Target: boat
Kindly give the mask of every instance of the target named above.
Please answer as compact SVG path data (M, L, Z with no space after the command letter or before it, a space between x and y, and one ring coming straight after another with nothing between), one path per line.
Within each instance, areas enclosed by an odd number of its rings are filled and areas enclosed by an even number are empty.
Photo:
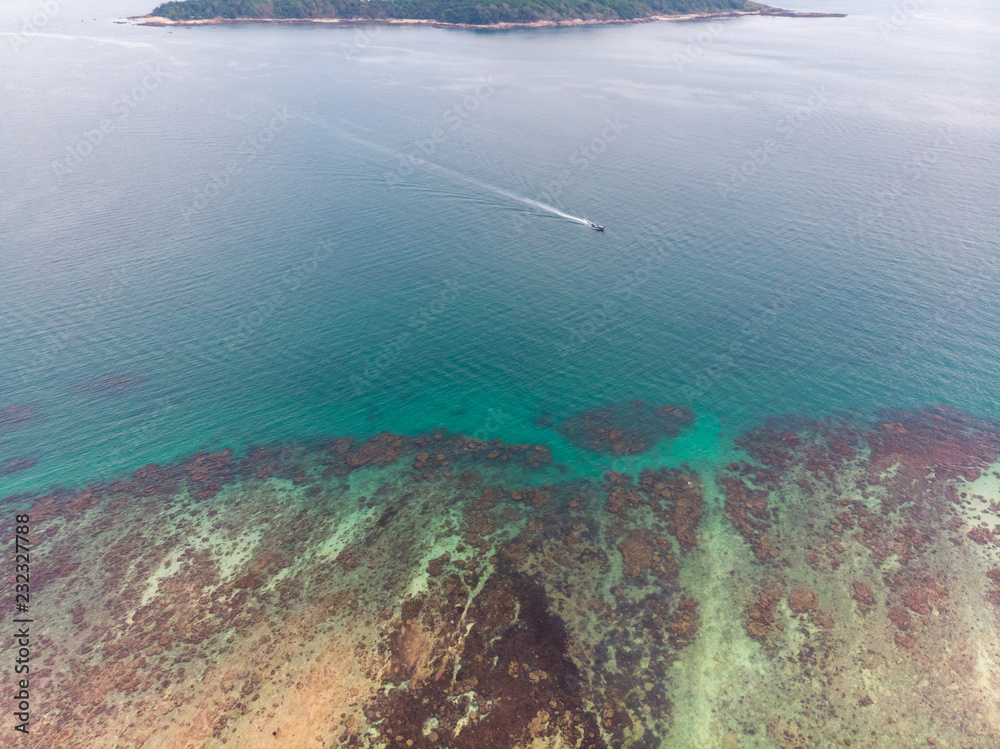
M605 227L596 223L592 222L588 222L589 226L593 229L597 231L604 231Z

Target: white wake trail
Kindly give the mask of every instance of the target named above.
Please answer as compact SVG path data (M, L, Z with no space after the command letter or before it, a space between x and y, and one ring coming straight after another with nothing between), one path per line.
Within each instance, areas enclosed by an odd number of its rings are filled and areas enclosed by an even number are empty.
M517 195L508 191L478 181L471 178L465 178L482 186L519 202L536 207L553 214L572 221L587 225L590 223L587 219L571 215L560 210L550 205L532 199Z
M587 219L569 214L555 207L533 199L518 195L505 189L494 186L446 167L436 164L425 159L421 159L420 165L434 169L487 190L524 204L534 207L568 220L586 225L592 223ZM344 138L363 145L386 154L390 154L405 162L406 157L394 150L343 131L339 128L331 128Z

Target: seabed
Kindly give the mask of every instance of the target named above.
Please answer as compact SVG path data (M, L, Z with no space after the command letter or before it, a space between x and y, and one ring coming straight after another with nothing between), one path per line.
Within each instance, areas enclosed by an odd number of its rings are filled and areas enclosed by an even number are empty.
M342 438L200 454L90 486L2 500L8 512L31 513L33 614L38 634L32 670L32 747L433 747L460 749L897 747L993 748L1000 724L1000 425L943 407L882 413L871 423L791 417L772 420L735 441L718 466L666 465L632 474L610 470L596 481L570 477L545 446L485 442L439 431L415 437L383 433L363 442ZM609 460L643 453L689 429L687 409L639 407L634 403L569 417L559 427L564 435ZM3 669L0 690L13 693L13 673Z

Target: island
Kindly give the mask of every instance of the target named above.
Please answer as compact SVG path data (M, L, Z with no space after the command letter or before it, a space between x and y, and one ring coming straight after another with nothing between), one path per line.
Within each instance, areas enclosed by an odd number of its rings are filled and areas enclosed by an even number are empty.
M503 28L632 23L660 20L693 20L718 16L771 15L802 17L844 17L833 13L802 13L771 7L747 0L523 0L519 2L495 2L488 0L172 0L156 7L150 15L128 19L143 25L194 25L228 23L327 23L343 24L374 23L402 24L406 23L459 28Z

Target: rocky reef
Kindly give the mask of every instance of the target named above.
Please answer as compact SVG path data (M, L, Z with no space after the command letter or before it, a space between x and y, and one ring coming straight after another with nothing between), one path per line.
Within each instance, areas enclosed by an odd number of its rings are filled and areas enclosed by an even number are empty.
M32 617L45 623L32 672L32 747L390 747L615 748L935 746L988 749L1000 732L1000 469L1000 430L995 424L946 407L880 414L872 423L790 417L772 420L743 436L721 463L649 467L635 475L609 470L596 479L563 473L546 446L478 440L447 432L313 440L201 453L88 486L3 499L4 507L32 515ZM570 423L592 425L605 452L655 439L647 421L611 440L617 417L581 416ZM631 403L620 413L681 423L691 418ZM0 689L12 689L12 674L3 671Z
M12 404L0 408L0 436L4 433L21 427L25 427L35 423L41 418L42 411L39 406L32 404Z
M558 432L571 442L594 452L615 455L630 455L646 452L659 440L676 436L680 429L693 423L693 414L687 407L675 405L652 406L637 399L624 403L615 403L600 407L588 409L570 416L559 424Z
M38 459L28 456L15 456L0 462L0 477L13 476L27 470L32 468L38 464Z

